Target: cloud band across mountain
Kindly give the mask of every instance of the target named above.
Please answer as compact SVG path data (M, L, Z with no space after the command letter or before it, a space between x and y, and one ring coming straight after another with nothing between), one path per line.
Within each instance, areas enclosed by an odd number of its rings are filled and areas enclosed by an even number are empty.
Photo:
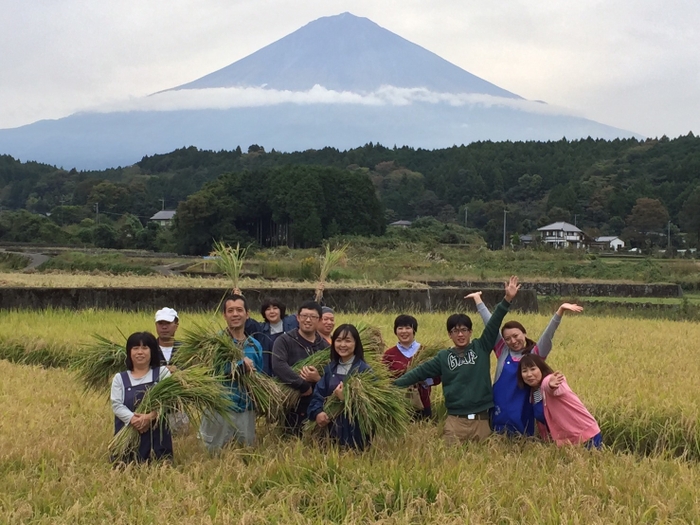
M157 93L147 97L134 98L92 108L86 111L100 113L139 111L165 111L211 109L223 109L270 106L285 104L310 105L315 104L334 104L372 106L408 106L415 103L444 104L457 107L472 105L485 108L502 107L533 113L552 115L574 115L570 110L533 101L502 97L479 93L441 93L422 88L407 88L391 86L382 86L372 93L361 93L331 90L316 84L312 89L304 91L279 90L262 87L236 87L170 90Z

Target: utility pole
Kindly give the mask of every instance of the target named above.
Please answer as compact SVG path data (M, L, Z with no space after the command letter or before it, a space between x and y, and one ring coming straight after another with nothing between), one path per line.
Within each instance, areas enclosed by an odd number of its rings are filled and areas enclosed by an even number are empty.
M578 214L575 214L574 217L574 226L577 226L577 220Z
M669 219L668 223L667 238L667 248L669 255L671 251L671 222Z
M507 220L506 216L508 212L504 207L503 231L503 248L505 251L506 247L506 226Z
M94 206L96 214L95 223L98 224L99 222L99 202L96 202Z
M164 208L165 199L163 198L161 199L160 200L162 204L162 208L161 209L163 212Z
M468 212L468 208L466 205L465 207L465 229L467 226Z

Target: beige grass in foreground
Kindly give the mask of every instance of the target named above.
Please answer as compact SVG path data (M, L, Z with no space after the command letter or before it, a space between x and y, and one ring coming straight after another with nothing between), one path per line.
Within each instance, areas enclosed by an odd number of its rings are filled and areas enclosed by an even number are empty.
M396 442L377 441L365 454L343 453L279 439L260 428L260 445L254 450L226 450L219 459L209 458L191 434L175 440L175 466L129 467L125 472L111 469L104 449L112 434L112 415L105 396L83 396L71 375L64 370L46 370L0 362L2 408L0 420L0 452L2 471L0 478L0 522L9 524L182 523L192 524L325 523L536 523L540 524L697 523L700 519L697 485L700 481L700 468L697 463L636 457L608 452L592 453L576 448L559 449L535 443L511 443L495 438L484 444L453 448L443 446L433 425L415 426L407 439Z

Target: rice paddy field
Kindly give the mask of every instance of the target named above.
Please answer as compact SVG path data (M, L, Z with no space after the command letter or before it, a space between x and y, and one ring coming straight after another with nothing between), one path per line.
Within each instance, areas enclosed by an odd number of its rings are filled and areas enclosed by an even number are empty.
M121 471L110 467L106 447L113 433L113 418L107 394L86 394L66 365L95 332L118 341L133 331L153 330L153 314L96 310L47 312L0 312L0 429L0 524L175 523L195 524L322 523L448 524L479 523L607 524L614 523L700 523L700 360L694 355L700 331L698 322L577 316L566 316L556 335L549 364L566 375L569 383L602 425L606 447L598 453L571 447L561 448L531 440L507 440L496 436L483 443L450 448L439 439L441 421L414 424L407 436L375 441L369 451L358 453L284 437L260 419L255 449L229 448L216 458L208 457L193 431L175 438L175 462L171 465L130 466ZM444 314L419 314L418 341L448 344ZM337 323L363 320L380 328L391 345L394 314L337 315ZM505 319L518 319L535 338L545 328L550 316L512 314ZM181 329L211 320L212 315L181 313ZM441 394L438 387L432 394L439 410ZM475 336L484 325L475 318Z

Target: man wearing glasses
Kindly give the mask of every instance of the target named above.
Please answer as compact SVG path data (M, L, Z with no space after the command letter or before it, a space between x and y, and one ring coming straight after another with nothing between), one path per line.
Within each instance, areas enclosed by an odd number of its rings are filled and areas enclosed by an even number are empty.
M302 425L307 416L307 412L314 386L320 379L319 371L314 367L304 367L299 374L291 368L294 364L320 350L327 348L328 344L317 331L317 327L322 314L321 306L317 302L309 301L302 304L298 309L297 318L299 327L283 334L275 340L272 352L272 370L274 374L282 382L299 391L301 396L298 406L287 414L285 418L285 429L288 434L300 435Z
M445 423L443 438L450 444L457 444L469 441L480 441L490 436L489 411L494 406L490 373L490 355L497 338L501 323L520 287L517 277L512 277L505 285L505 298L495 309L480 338L471 340L472 330L472 320L465 314L453 314L447 320L447 331L454 346L446 350L441 350L436 357L407 373L395 381L396 386L406 387L433 377L440 376L442 380L444 398L448 416Z

